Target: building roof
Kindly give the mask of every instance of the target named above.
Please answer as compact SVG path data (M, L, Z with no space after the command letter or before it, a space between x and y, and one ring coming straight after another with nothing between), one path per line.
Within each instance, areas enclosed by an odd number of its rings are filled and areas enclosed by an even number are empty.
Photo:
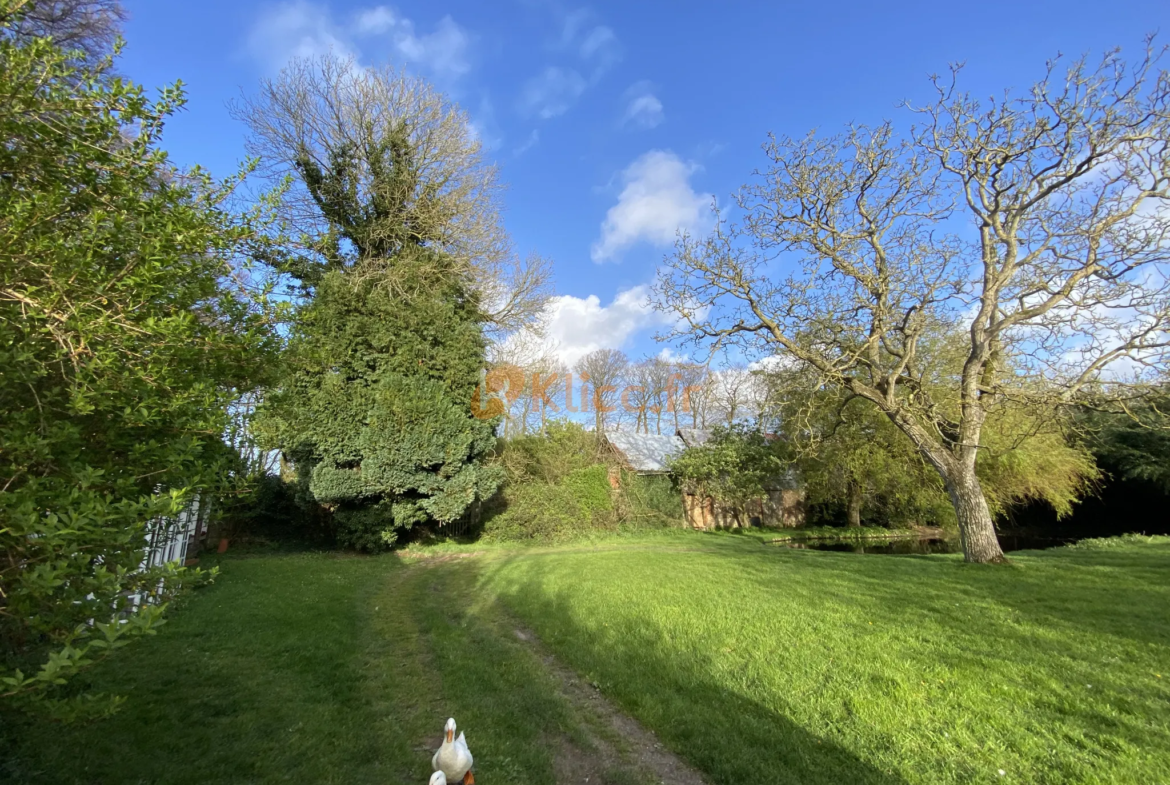
M680 453L687 446L677 435L665 435L634 433L620 431L606 432L605 437L611 446L617 451L632 470L645 473L669 473L668 461Z
M680 428L677 433L684 443L686 447L693 447L703 445L710 437L711 431L707 429L687 428Z

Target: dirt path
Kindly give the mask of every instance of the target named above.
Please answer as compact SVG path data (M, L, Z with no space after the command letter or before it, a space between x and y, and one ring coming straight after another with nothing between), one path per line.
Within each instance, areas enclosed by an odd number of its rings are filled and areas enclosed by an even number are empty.
M561 695L582 714L592 749L583 749L566 738L561 741L556 758L556 776L558 785L578 785L582 783L609 785L629 781L678 785L707 785L707 781L694 769L665 747L654 734L615 706L596 689L550 654L532 631L517 625L513 633L538 656L558 684Z
M483 680L494 681L497 673L506 681L511 670L531 668L527 688L552 692L562 709L542 716L538 733L524 741L546 750L556 785L708 785L703 777L569 667L557 660L535 635L496 600L477 595L475 573L483 563L478 552L413 559L384 584L386 603L400 622L383 630L385 638L412 641L409 659L414 666L401 673L413 692L409 699L417 708L412 714L436 716L453 708L455 695L472 694L489 703L500 698ZM484 785L508 781L506 773L495 768L502 752L495 759L485 756L486 769L476 773ZM432 740L430 727L423 730L415 749L425 751ZM471 670L478 668L478 681L467 681Z

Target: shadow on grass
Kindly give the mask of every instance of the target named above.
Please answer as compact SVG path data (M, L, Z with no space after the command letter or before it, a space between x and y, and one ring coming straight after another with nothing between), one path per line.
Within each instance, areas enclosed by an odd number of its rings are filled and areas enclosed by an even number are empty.
M379 576L397 567L394 559L335 558L324 553L223 560L224 573L216 584L199 590L169 617L157 636L135 642L83 677L94 689L128 696L119 713L106 720L66 726L25 716L3 718L11 742L6 760L10 781L24 783L251 783L256 782L383 783L380 740L367 730L375 723L364 689L360 638L366 614L363 600Z
M849 783L891 785L905 782L893 772L881 771L840 746L813 735L787 717L782 707L772 707L729 690L712 680L713 654L694 650L682 652L651 625L612 620L603 646L575 645L566 649L564 641L589 641L589 633L573 628L574 610L569 599L530 590L503 596L505 603L522 610L522 617L544 619L545 644L628 712L656 733L671 749L708 775L712 782L764 782L776 784ZM531 585L541 584L547 567L529 564L524 583Z
M1158 546L1114 552L1067 549L1013 553L1014 567L965 566L958 557L865 555L729 547L725 541L708 551L718 563L677 553L642 562L620 557L575 569L551 556L499 563L484 576L567 663L592 680L693 763L721 781L814 782L898 782L882 763L964 779L978 775L951 744L931 737L936 720L976 749L985 749L990 734L1012 760L1063 781L1080 780L1098 771L1114 777L1147 774L1151 761L1141 750L1167 749L1166 681L1155 681L1155 671L1165 673L1170 635L1170 547ZM774 660L803 670L796 683L805 694L791 698L773 685L759 688L751 669L734 670L741 657L695 641L735 639L740 614L759 644L812 646L836 681L833 692L818 698L815 668L805 668L798 650L776 652ZM828 710L818 722L868 746L866 758L805 730L790 719L811 704ZM914 715L916 740L900 741L910 729L900 725L898 700L919 700L946 711ZM852 716L854 695L872 711L892 712L884 728L871 731ZM783 626L785 613L798 620L784 632L768 635L768 624ZM632 613L612 604L625 597L639 610ZM728 589L710 602L688 592L719 592ZM767 662L769 653L756 650L750 660ZM693 580L677 570L699 569ZM708 624L720 631L710 636L702 631Z

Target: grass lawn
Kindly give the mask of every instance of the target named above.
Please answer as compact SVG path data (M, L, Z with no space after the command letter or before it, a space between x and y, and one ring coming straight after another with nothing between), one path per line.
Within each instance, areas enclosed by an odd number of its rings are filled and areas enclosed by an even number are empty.
M950 556L876 556L770 548L749 537L692 534L552 549L496 550L462 559L455 553L411 563L398 557L353 558L316 554L225 559L221 580L192 597L157 637L137 643L91 673L94 686L130 695L118 717L78 728L0 715L0 744L11 750L0 774L21 782L197 782L424 783L442 722L451 713L467 728L481 785L566 782L564 745L588 749L603 732L586 710L560 692L540 653L517 636L517 618L566 664L590 681L715 783L1170 782L1170 540L1013 553L1011 567L975 567ZM619 762L590 782L643 782L635 766Z

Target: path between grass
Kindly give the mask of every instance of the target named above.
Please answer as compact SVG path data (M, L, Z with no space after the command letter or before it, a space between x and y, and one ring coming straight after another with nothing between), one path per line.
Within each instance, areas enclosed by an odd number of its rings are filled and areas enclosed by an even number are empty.
M394 556L371 558L308 554L224 559L221 580L189 598L159 635L136 644L86 677L91 687L129 696L123 712L108 720L73 727L0 714L0 750L0 783L425 783L446 716L456 717L475 755L480 783L585 783L592 785L704 784L701 776L557 660L498 603L477 594L474 552L403 562Z
M695 783L790 783L1170 783L1170 540L1013 554L1013 567L966 566L956 557L887 557L767 548L748 537L690 536L519 551L435 549L428 558L289 554L225 559L221 580L190 598L158 636L131 646L87 677L93 687L130 696L121 714L109 720L74 728L0 714L0 780L24 783L425 783L444 719L456 716L476 756L478 783Z

